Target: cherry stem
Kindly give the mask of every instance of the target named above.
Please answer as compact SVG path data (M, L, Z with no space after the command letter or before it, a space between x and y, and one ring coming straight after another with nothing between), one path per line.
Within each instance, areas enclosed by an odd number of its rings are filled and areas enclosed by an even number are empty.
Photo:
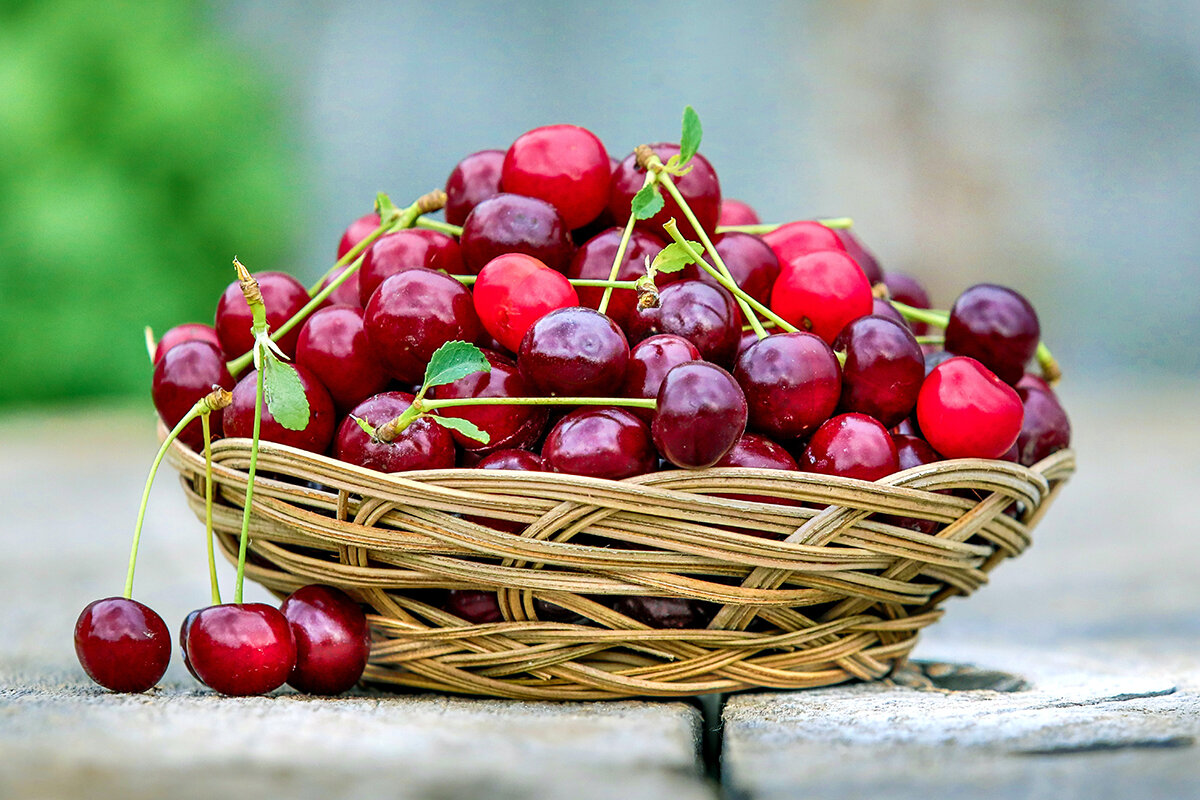
M255 481L259 447L264 389L264 372L260 368L256 373L256 389L250 460L247 476L247 486L240 537L235 588L234 603L241 604L243 599L243 589L246 557L247 555L249 526Z
M211 590L211 605L221 605L221 600L216 570L214 547L213 504L213 487L210 413L203 413L201 417L204 441L205 469L205 524L207 553Z
M480 405L542 405L546 406L589 405L634 407L655 409L657 402L655 398L601 397L487 397L426 400L418 396L402 414L378 427L375 431L374 437L380 442L391 442L421 414L443 408L466 407Z
M621 238L615 255L613 264L610 270L608 280L616 282L620 268L624 260L630 239L637 220L631 209L630 215L623 230ZM612 287L605 287L598 309L600 314L605 314L611 299ZM643 189L658 180L656 173L648 170L643 183Z
M639 287L637 281L629 281L594 279L567 279L572 286L581 287L609 287L615 289L626 289L635 290ZM465 285L473 285L478 279L478 275L449 275Z
M737 232L759 235L773 232L787 223L774 223L772 224L757 224L718 226L714 231L718 234ZM814 220L819 224L832 229L849 229L854 225L851 217L839 217Z
M944 345L945 339L944 335L930 335L928 336L916 336L915 338L919 345L931 345L940 346Z
M144 336L145 344L148 356L152 364L154 363L154 359L157 346L152 328L148 324L144 329Z
M415 226L446 234L455 237L461 237L463 231L463 227L450 224L439 220L431 219L422 216L417 218L415 222Z

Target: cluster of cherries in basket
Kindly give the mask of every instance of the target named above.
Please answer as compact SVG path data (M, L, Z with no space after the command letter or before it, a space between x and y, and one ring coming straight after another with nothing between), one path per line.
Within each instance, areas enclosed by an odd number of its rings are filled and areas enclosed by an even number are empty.
M525 132L507 149L470 154L454 168L445 187L400 210L382 196L375 212L352 222L340 241L336 266L311 290L281 271L255 274L267 329L308 409L302 424L281 422L263 402L262 372L250 366L264 330L241 281L231 284L217 304L214 326L187 324L168 331L154 350L153 399L161 417L195 451L216 437L257 437L383 472L462 467L548 471L616 480L672 468L743 467L807 471L870 481L947 458L1001 459L1030 466L1069 443L1069 422L1048 381L1058 377L1031 305L1013 289L987 284L966 289L948 312L931 310L928 295L913 277L882 269L841 219L763 225L747 204L722 197L716 172L698 151L699 123L688 108L680 144L644 145L618 163L589 130L557 124ZM287 679L301 691L340 691L357 681L369 650L365 621L352 600L332 587L304 587L282 606L217 605L189 615L182 633L186 661L200 680L229 695L267 692ZM90 675L108 688L141 691L162 677L157 663L133 684L114 676L135 674L134 657L114 645L105 625L166 664L170 647L161 618L130 599L112 598L89 605L76 630L77 651ZM618 599L615 608L654 627L688 627L703 622L703 612L684 599L632 597ZM445 608L475 624L502 619L493 593L452 590ZM231 393L207 407L203 427L195 406L218 387ZM121 606L121 622L101 624L100 604ZM267 661L277 666L269 681L240 677L252 667L257 677ZM284 653L266 658L261 646L273 636ZM503 530L520 530L515 522L480 520ZM923 519L892 521L922 531ZM445 222L424 216L444 206ZM1025 371L1036 360L1044 377ZM130 634L141 623L153 636Z

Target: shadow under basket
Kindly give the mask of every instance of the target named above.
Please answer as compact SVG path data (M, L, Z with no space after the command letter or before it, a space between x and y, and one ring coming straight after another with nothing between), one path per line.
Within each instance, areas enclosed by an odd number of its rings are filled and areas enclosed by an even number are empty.
M369 608L374 643L364 682L504 698L564 700L683 696L757 688L790 689L882 678L908 657L920 629L938 620L945 598L975 591L998 562L1023 552L1035 527L1074 470L1074 452L1064 449L1029 469L1008 462L964 459L904 470L874 483L805 473L755 469L718 469L661 472L618 481L550 473L459 469L383 474L266 441L261 443L246 575L281 597L310 582L339 586ZM224 439L213 443L214 523L223 551L236 560L250 454L249 439ZM612 599L636 595L685 598L704 603L711 620L705 628L654 629L614 609ZM438 599L449 589L496 591L504 621L474 625L443 609ZM190 505L204 519L205 457L176 442L171 451ZM538 619L549 603L572 622Z

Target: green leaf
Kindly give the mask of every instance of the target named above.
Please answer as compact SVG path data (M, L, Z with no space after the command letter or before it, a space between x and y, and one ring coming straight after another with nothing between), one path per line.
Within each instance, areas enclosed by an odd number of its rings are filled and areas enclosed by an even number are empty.
M441 416L433 414L422 414L442 426L460 433L487 445L490 440L490 435L469 421L460 417Z
M653 272L670 273L676 272L690 264L695 263L682 244L677 241L665 247L655 258L651 265ZM698 255L703 256L704 252L704 247L697 242L688 242Z
M447 384L477 372L490 372L490 364L481 350L473 344L463 341L451 341L444 344L434 352L427 366L422 387L422 393L430 387Z
M664 207L665 202L656 183L652 183L639 190L632 200L631 211L634 217L639 220L650 219Z
M680 144L681 165L687 163L698 151L702 136L702 129L699 117L693 108L689 105L684 108L682 123L682 130Z
M275 354L264 348L262 362L264 385L264 397L267 408L276 421L288 430L299 431L307 427L310 416L310 409L300 377L294 367L279 360Z

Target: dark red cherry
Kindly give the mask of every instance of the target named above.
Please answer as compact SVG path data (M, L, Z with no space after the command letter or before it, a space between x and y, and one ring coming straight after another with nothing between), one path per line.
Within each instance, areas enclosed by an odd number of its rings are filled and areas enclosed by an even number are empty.
M542 455L549 467L556 472L619 480L654 471L659 458L654 448L649 427L641 420L624 409L608 407L584 407L571 412L561 419L548 435L542 449Z
M521 343L518 361L521 373L542 394L562 396L611 396L617 393L623 381L629 354L629 346L624 334L610 318L592 309L580 307L558 309L543 317L530 327Z
M730 272L735 283L749 295L764 305L769 304L773 285L780 271L779 262L773 251L760 237L744 233L732 232L718 236L714 243L715 249ZM708 272L701 270L700 279L717 286L716 281ZM711 255L705 255L707 262L714 263Z
M1015 384L1015 388L1037 389L1054 395L1054 391L1051 385L1041 376L1031 373L1027 373Z
M452 433L454 439L463 449L486 453L500 449L529 447L538 441L544 429L548 415L546 406L528 405L478 405L465 407L443 409L438 412L440 416L466 419L489 435L489 442L485 444L456 432ZM429 391L430 399L448 399L486 397L533 397L537 394L523 377L513 361L494 352L483 351L492 369L487 372L476 372L448 384L432 387Z
M897 448L898 460L898 471L939 462L943 458L923 439L917 436L892 433L892 438ZM930 520L913 517L899 517L891 515L880 515L880 521L927 534L934 534L938 528L938 523Z
M386 278L408 269L423 268L445 272L451 275L462 274L464 270L462 255L459 243L446 234L426 229L414 228L389 233L376 240L365 253L363 263L359 270L360 304L363 308L368 304L373 293Z
M720 186L715 170L705 157L697 153L689 163L692 169L687 175L673 179L681 195L685 199L700 225L710 234L714 232L720 214L721 198ZM624 159L613 173L610 186L609 207L618 225L624 225L630 216L633 196L642 188L645 178L645 171L636 165L636 155L631 153ZM690 240L699 241L699 237L676 202L664 190L662 194L665 201L664 208L648 220L638 220L637 227L657 235L661 234L664 224L674 217L680 233ZM681 148L677 144L660 143L649 146L664 164L674 155L679 154Z
M849 228L834 229L834 233L852 258L856 261L866 276L871 285L886 281L884 273L874 255L866 248Z
M280 610L290 626L296 648L296 662L286 682L299 691L310 694L337 695L353 687L361 677L367 663L371 643L366 617L360 605L342 590L326 585L314 584L297 589L281 604Z
M339 414L344 414L364 399L382 391L387 387L390 378L367 338L363 322L363 312L360 308L347 306L328 306L313 313L302 327L296 350L296 363L309 369L329 392Z
M188 341L205 341L220 349L220 341L213 326L201 323L185 323L169 329L158 342L152 361L157 364L166 352L176 345Z
M881 316L892 320L915 332L915 327L903 317L889 301L878 298L874 298L871 313L876 316Z
M785 262L781 258L781 271L774 285L771 296L771 309L786 321L831 343L848 323L871 312L873 305L873 297L870 283L855 261L844 251L825 250L797 257Z
M814 221L795 221L780 226L773 231L763 234L762 238L771 248L779 260L781 268L795 259L814 252L826 250L836 250L845 251L845 245L834 230Z
M1064 409L1052 392L1019 385L1016 390L1023 404L1023 422L1017 441L1017 462L1025 466L1031 466L1051 454L1070 446L1071 428L1069 420Z
M755 210L745 202L731 198L723 198L721 203L717 226L722 227L760 224L761 220Z
M198 681L200 680L191 664L187 649L187 640L188 632L195 619L199 614L201 609L197 609L189 612L181 626L180 633L179 642L182 658L185 666L193 677Z
M619 228L610 228L599 233L584 243L573 256L567 271L568 277L572 279L605 280L609 277L623 231ZM662 241L646 232L635 230L631 236L616 279L624 281L635 280L646 275L645 260L648 256L652 261L664 247ZM637 293L631 289L616 289L612 292L606 314L623 329L627 330L629 318L634 311L637 301ZM604 292L604 288L590 287L577 287L580 304L592 308L598 308ZM656 278L656 285L662 287L679 279L684 271L660 274Z
M366 308L364 322L368 337L374 349L392 376L404 383L415 384L423 380L425 368L434 352L446 342L457 340L472 342L479 337L481 329L470 291L457 280L443 273L423 268L412 268L387 278L377 289Z
M1014 384L1022 378L1026 365L1035 354L1040 336L1040 328L1036 312L1022 295L1006 287L989 284L979 284L964 291L954 303L945 332L945 349L951 352L976 359L1007 383Z
M463 259L466 269L476 275L490 260L507 253L522 253L535 257L550 267L561 272L565 271L574 250L568 230L554 206L540 199L509 193L500 193L478 203L464 222L461 243Z
M652 628L666 629L704 628L714 615L714 610L707 604L684 598L671 597L623 596L614 601L613 609Z
M904 273L888 272L884 279L890 298L915 308L928 309L932 307L930 298L925 288L916 278ZM916 336L928 334L929 327L927 323L912 322L908 324Z
M699 350L704 359L722 365L732 365L741 336L741 316L732 295L722 288L697 280L683 280L664 287L660 293L660 304L658 308L641 309L630 315L628 328L631 339L636 342L657 334L666 333L680 336L692 342Z
M542 456L527 450L515 449L502 449L490 453L477 464L475 468L484 469L516 470L523 471L550 471Z
M445 188L447 199L444 209L446 221L453 225L462 225L473 208L480 202L500 192L501 173L505 152L501 150L484 150L468 156L458 163L448 178Z
M851 413L832 417L813 434L797 462L803 470L811 472L874 481L893 473L898 470L898 455L896 446L887 430L876 420L863 414Z
M659 334L643 340L631 349L621 396L633 398L656 398L666 373L676 365L701 359L699 351L689 340L670 334ZM628 409L649 423L653 417L653 409L632 408Z
M447 597L446 610L474 624L484 624L502 622L503 616L495 593L473 590L450 590Z
M760 469L774 469L788 471L795 471L799 469L795 460L781 445L765 437L749 433L741 436L728 453L712 466L720 468L727 467L740 467ZM755 495L731 494L721 494L716 496L745 501L771 503L782 505L800 505L799 501L789 499ZM736 529L742 532L746 532L758 535L753 529Z
M795 332L771 335L751 345L739 356L734 374L745 394L749 409L749 427L779 441L790 441L808 435L835 412L841 390L841 372L836 356L825 342L813 334Z
M337 251L337 260L340 260L361 241L374 232L381 224L381 219L379 215L373 212L361 217L350 223L340 239Z
M170 428L174 427L198 401L212 392L214 385L227 389L234 388L234 381L227 369L223 354L217 347L206 341L193 340L180 343L169 349L155 365L152 383L152 397L154 405L164 423ZM197 419L186 426L179 436L179 441L198 452L203 446L203 429L201 421ZM214 439L223 436L222 414L210 414L211 435Z
M286 428L275 420L264 399L261 416L260 439L289 446L317 453L325 453L332 439L337 417L333 402L328 392L305 366L294 365L309 405L309 422L303 430L295 431ZM233 388L233 402L223 410L224 434L229 437L252 438L256 388L257 372L253 369Z
M891 427L909 415L914 407L925 375L923 355L919 344L907 327L884 317L864 316L849 323L834 342L833 349L847 354L842 370L842 389L839 404L839 411L864 413L877 419L886 427Z
M226 359L234 359L251 350L254 343L252 330L252 314L238 282L234 281L225 290L218 303L215 320L215 327ZM266 309L267 321L272 331L276 330L305 306L310 298L306 288L292 276L281 272L257 272L252 275L258 282ZM289 358L294 355L296 342L299 334L298 325L277 341L278 346Z
M594 220L607 206L611 168L608 155L601 141L590 131L575 125L559 124L536 128L518 137L506 153L502 167L501 186L503 191L542 199L554 206L568 229L576 229Z
M693 469L712 466L730 450L745 431L747 420L747 403L741 388L733 376L715 364L702 361L692 361L674 367L668 371L661 384L651 428L654 442L661 455L676 466Z
M950 359L955 357L955 354L942 350L931 350L924 353L925 372L927 377L935 368Z
M204 684L218 692L231 696L248 696L264 694L283 685L296 664L296 646L288 621L278 609L267 604L226 604L201 609L187 631L187 652L195 673Z
M979 362L968 357L952 357L933 369L923 384L917 401L917 414L920 430L933 448L948 458L998 458L1005 454L1016 442L1022 426L1023 408L1017 392Z
M385 473L400 472L411 470L452 468L456 462L453 440L449 430L428 418L417 418L390 442L383 442L368 435L352 417L362 419L377 428L401 415L412 403L414 396L404 392L387 392L370 397L355 407L339 426L334 446L334 456L339 460Z
M512 253L496 257L481 270L472 291L475 310L485 330L508 351L516 353L527 330L536 322L550 312L562 308L580 305L576 290L562 273L553 270L534 257L518 253Z
M77 620L74 631L75 650L80 664L94 682L114 692L141 693L155 686L165 673L170 660L171 638L164 622L156 612L139 602L121 597L112 597L92 602L86 606Z

